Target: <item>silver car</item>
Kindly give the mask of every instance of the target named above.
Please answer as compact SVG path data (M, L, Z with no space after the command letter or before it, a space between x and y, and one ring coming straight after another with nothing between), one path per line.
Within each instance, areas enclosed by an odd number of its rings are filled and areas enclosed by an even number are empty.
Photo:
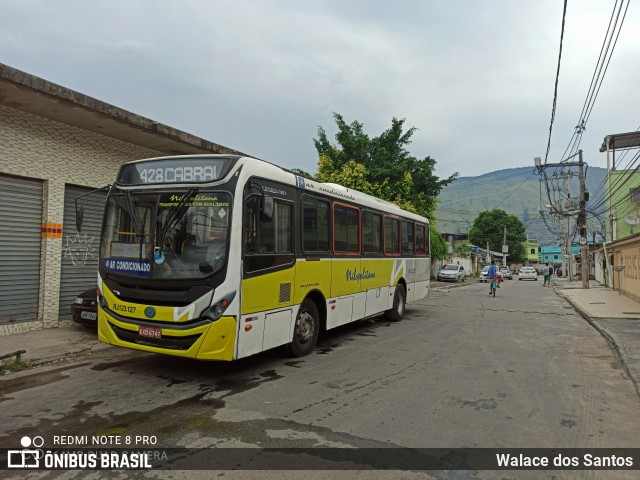
M456 265L450 264L445 266L437 273L437 280L442 281L465 281L465 269L460 265Z
M510 270L507 266L502 266L498 268L500 273L504 280L505 279L511 280L513 279L512 274Z

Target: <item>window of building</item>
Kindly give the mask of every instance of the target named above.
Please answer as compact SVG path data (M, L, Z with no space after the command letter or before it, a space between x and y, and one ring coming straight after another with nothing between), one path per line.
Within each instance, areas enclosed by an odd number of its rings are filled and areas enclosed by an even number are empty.
M362 211L362 247L364 253L382 253L382 215L368 211Z
M329 251L329 203L318 199L310 198L303 199L303 249L306 252L325 253Z
M341 204L335 203L333 212L334 246L334 251L336 254L349 255L356 255L360 253L359 242L360 233L359 228L359 211L357 208Z
M385 255L392 255L390 256L400 255L400 220L397 218L386 216L384 218L384 235Z
M536 250L537 249L534 248L530 249L530 253L531 255L535 255L536 254Z
M553 258L554 260L558 260L559 256L558 258L558 255L554 255Z

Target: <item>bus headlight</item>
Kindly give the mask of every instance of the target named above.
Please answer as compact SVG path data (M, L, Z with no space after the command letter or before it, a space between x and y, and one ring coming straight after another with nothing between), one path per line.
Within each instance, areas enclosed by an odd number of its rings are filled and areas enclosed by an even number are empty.
M218 320L223 314L227 308L232 302L235 296L236 292L232 292L221 299L205 310L201 315L203 317L208 318L214 321Z

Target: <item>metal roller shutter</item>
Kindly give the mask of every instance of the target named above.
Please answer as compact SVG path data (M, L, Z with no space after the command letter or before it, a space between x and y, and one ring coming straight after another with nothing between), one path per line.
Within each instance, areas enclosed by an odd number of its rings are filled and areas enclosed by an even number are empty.
M66 184L65 189L61 268L61 276L59 300L59 319L71 319L70 307L72 303L78 294L90 288L96 288L101 224L106 196L106 192L96 192L86 196L77 202L84 207L84 219L81 233L77 231L75 219L75 207L74 200L81 195L91 192L92 188L80 187Z
M39 289L41 257L42 199L43 185L40 181L0 175L0 324L37 320L38 311Z

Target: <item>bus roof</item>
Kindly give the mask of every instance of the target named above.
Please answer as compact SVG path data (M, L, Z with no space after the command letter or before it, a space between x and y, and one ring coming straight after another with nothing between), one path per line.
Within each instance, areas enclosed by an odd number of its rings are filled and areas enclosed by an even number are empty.
M221 158L231 158L237 161L235 165L229 173L237 171L238 166L246 165L251 167L251 174L260 177L279 182L300 188L311 194L318 194L353 203L381 211L390 214L404 217L429 224L428 218L402 209L393 203L342 185L331 183L324 183L300 176L291 171L272 163L252 157L235 155L215 154L197 154L192 155L166 156L135 160L125 164L159 160L164 159Z

